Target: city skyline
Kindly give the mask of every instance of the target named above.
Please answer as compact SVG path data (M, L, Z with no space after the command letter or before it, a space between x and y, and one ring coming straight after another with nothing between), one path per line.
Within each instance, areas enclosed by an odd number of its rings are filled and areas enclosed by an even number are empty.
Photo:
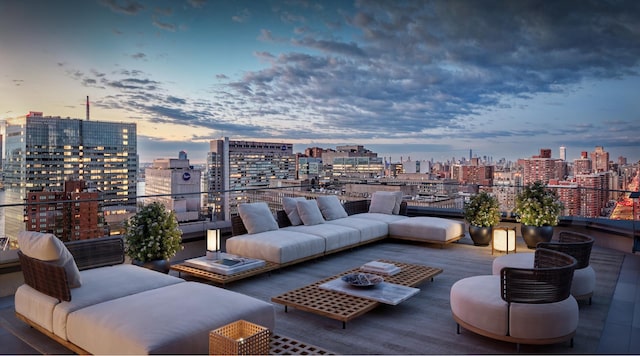
M559 157L559 146L566 146L568 162L602 145L614 161L621 155L636 163L640 158L640 103L636 98L640 82L640 30L637 25L640 9L638 2L562 1L405 1L395 2L351 1L138 1L0 1L0 119L19 117L33 110L52 116L84 118L86 96L90 98L91 120L137 123L141 162L151 162L155 158L175 157L183 149L194 163L204 162L210 141L226 136L236 140L277 141L293 143L295 153L314 146L329 148L357 143L395 162L405 159L443 161L473 155L512 160L536 156L541 148L551 148L553 157Z

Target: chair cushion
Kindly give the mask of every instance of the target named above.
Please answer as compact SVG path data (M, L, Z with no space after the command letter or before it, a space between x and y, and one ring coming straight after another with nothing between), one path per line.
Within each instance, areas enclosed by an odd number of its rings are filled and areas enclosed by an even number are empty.
M500 280L499 276L484 275L465 278L454 283L450 292L450 303L452 312L455 316L474 327L484 330L497 335L507 335L508 329L508 303L501 299L500 292Z
M511 303L510 314L510 335L515 338L538 339L545 339L562 337L570 334L576 331L578 325L579 315L579 310L577 302L573 296L569 296L568 298L562 301L553 303L532 304L526 303Z
M318 206L325 220L329 221L342 218L346 218L348 215L343 206L340 202L337 196L333 195L329 195L327 196L319 196L316 198Z
M51 233L44 233L29 231L21 231L18 235L18 243L22 252L27 256L44 261L50 261L60 266L64 267L67 277L69 288L77 288L81 286L81 276L78 268L72 255L61 240Z
M389 226L389 236L395 238L404 238L425 241L430 241L443 243L454 239L464 235L464 224L453 220L433 217L412 217L390 223Z
M594 269L590 265L584 268L574 270L574 274L572 280L571 293L574 297L579 298L583 296L587 296L593 293L595 289L596 277Z
M297 205L298 213L304 225L315 225L324 223L325 221L315 199L299 201L298 200Z
M283 197L283 208L292 226L302 225L302 221L298 213L297 206L297 202L305 200L307 199L304 197Z
M256 203L246 203L238 205L238 211L243 223L245 226L249 234L256 234L261 232L277 230L278 228L278 224L269 208L267 204L263 202L258 202Z
M526 268L533 268L534 264L534 260L535 254L531 252L519 252L521 253L516 253L500 256L494 259L492 263L492 275L500 275L500 271L505 267Z

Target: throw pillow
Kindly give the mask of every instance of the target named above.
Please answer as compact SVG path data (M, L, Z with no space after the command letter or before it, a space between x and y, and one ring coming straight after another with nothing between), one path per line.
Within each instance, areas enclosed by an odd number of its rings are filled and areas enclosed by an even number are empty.
M21 231L18 235L18 242L21 252L30 257L44 261L49 261L64 267L67 277L69 288L76 288L81 286L81 276L78 268L72 255L61 240L51 233L43 233L31 231Z
M379 191L373 193L369 210L370 213L399 214L400 208L402 201L402 192L391 192Z
M302 225L302 221L298 213L297 206L297 201L306 200L306 197L298 197L294 198L290 197L283 197L283 208L288 217L290 221L292 226Z
M258 202L256 203L246 203L238 205L238 212L249 234L254 234L267 231L278 230L278 224L268 206L265 202Z
M297 205L298 212L302 221L306 225L315 225L320 224L325 222L321 212L315 199L299 201L298 200Z
M346 218L348 215L343 206L336 195L330 195L326 196L317 196L317 204L324 218L328 221L342 218Z

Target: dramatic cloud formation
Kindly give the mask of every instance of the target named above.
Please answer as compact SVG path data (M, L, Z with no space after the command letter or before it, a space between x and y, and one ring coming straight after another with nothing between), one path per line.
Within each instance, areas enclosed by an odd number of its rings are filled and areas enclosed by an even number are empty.
M256 139L295 142L300 149L312 145L361 144L395 157L405 154L420 158L461 156L474 147L488 155L512 159L536 154L539 148L564 145L574 149L573 156L596 145L627 156L640 146L640 105L632 94L640 83L640 1L472 1L320 1L316 2L190 1L185 3L101 0L98 6L83 3L91 30L82 36L64 31L66 55L54 56L70 80L93 92L92 99L105 115L120 120L138 120L149 143L161 142L177 152L186 138L201 143L203 153L208 149L208 141L224 135L236 139ZM22 5L0 5L5 14L35 7L71 8L68 2L56 4L28 1ZM30 85L30 75L2 71L2 78L14 87ZM0 112L19 112L23 108L4 104ZM0 26L2 44L15 42ZM99 39L101 46L90 45L90 53L74 41L87 44ZM29 104L34 110L41 106L39 97ZM185 128L178 138L176 127Z

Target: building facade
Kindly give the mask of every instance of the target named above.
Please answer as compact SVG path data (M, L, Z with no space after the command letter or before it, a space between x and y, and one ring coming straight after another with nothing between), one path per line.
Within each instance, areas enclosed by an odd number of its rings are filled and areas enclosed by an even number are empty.
M65 180L84 180L87 186L100 192L105 216L113 215L111 221L119 221L114 216L123 216L135 209L137 192L136 179L138 163L136 123L118 123L46 116L39 112L32 112L25 116L5 120L5 158L3 167L5 187L5 203L23 203L28 192L45 190L54 191L63 191ZM5 235L15 238L18 232L25 229L23 207L6 207L5 212Z
M160 159L154 159L153 166L145 170L145 204L156 201L164 205L167 210L173 210L179 222L195 221L199 219L201 211L201 199L200 194L202 173L199 169L195 169L191 166L185 154L181 154L179 159L162 158Z
M293 144L286 143L244 141L234 141L226 137L222 139L210 141L210 149L207 159L207 172L208 202L215 219L229 220L231 215L236 213L238 204L249 201L248 195L242 190L249 188L267 188L272 179L296 179L296 157L293 152Z

